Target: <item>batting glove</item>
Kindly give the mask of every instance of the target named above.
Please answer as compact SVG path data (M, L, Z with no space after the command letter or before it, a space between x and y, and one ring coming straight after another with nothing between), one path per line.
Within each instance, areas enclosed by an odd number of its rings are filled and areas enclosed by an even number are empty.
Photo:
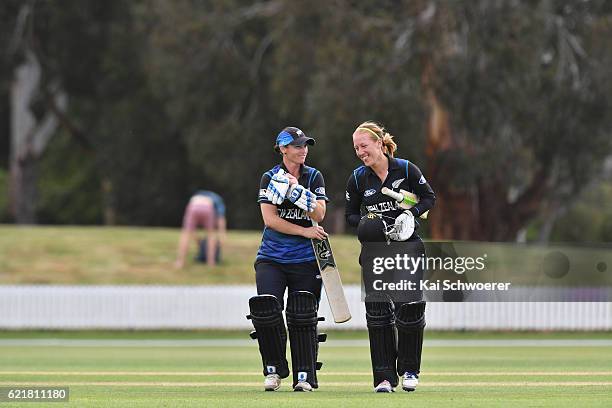
M415 220L413 214L409 211L405 211L396 218L393 226L388 234L389 238L394 241L405 241L410 238L413 234L415 230Z
M272 204L279 205L285 200L286 195L289 188L289 179L285 176L285 172L282 168L277 173L273 175L271 180L266 190L266 197Z
M309 190L298 184L294 184L290 189L287 198L293 203L300 208L308 212L313 212L317 205L316 200L316 195Z

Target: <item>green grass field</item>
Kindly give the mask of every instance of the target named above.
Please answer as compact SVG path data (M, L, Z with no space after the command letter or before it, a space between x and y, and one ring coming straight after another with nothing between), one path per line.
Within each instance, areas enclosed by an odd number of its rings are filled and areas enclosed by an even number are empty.
M219 266L209 267L193 260L196 250L195 244L191 245L186 268L179 270L173 268L180 233L180 229L141 227L108 227L22 226L0 225L0 284L162 284L180 285L201 284L254 284L253 264L261 239L261 231L230 231L223 251L222 262ZM535 247L523 248L509 243L462 243L462 251L474 251L473 256L482 253L495 253L498 260L512 267L512 271L525 270L521 278L533 279L528 272L535 269L531 266L521 266L520 262L537 262L542 250ZM356 237L347 235L331 235L331 241L335 257L345 284L360 284L361 274L358 262L360 245ZM565 247L564 251L573 256L572 261L578 273L568 276L580 282L588 275L594 282L610 284L610 274L603 275L593 266L592 259L606 260L610 264L610 247L577 248ZM514 274L513 281L518 283L519 275Z
M205 284L254 284L253 264L261 239L261 231L229 231L226 245L223 249L223 261L221 265L211 268L193 261L196 248L192 243L186 268L177 271L173 267L180 233L180 229L123 227L61 227L0 225L0 284ZM343 283L360 283L360 271L358 263L359 243L353 236L331 236L336 261L341 265Z
M280 392L268 393L262 391L261 364L255 342L246 340L247 332L84 332L0 332L0 386L70 386L70 406L89 407L204 407L265 407L312 406L360 407L378 404L385 407L428 406L452 407L475 406L602 406L612 406L612 334L608 333L427 333L423 356L421 383L415 393L373 394L372 389L369 356L365 332L330 332L329 341L321 345L320 359L325 365L319 373L320 388L312 393L291 393L290 380L285 380ZM545 341L574 340L574 344L533 346L499 344L495 342L521 339L536 339ZM487 347L477 347L469 343L470 339L493 340ZM580 343L591 337L607 343L597 345ZM29 406L23 403L0 403L0 406ZM36 407L67 405L59 403L46 404L36 403ZM62 343L47 344L50 338Z
M366 332L331 332L328 343L321 344L320 359L325 365L319 373L320 388L313 393L292 393L288 378L278 393L262 392L261 362L255 341L248 341L247 332L194 331L176 332L44 331L40 332L0 331L0 387L53 386L70 386L70 403L37 403L33 406L124 407L230 407L312 407L317 406L358 407L375 405L406 407L410 405L447 407L478 406L556 406L612 406L612 333L545 333L427 332L424 349L421 382L416 393L373 394ZM260 232L230 232L222 265L212 268L191 262L183 271L172 269L179 233L178 229L79 227L26 227L0 226L0 284L252 284L254 280L252 264L261 237ZM358 283L360 274L357 259L359 247L354 237L332 236L332 245L345 283ZM7 406L23 407L33 404L0 402L0 408ZM473 343L483 340L491 341L485 345Z

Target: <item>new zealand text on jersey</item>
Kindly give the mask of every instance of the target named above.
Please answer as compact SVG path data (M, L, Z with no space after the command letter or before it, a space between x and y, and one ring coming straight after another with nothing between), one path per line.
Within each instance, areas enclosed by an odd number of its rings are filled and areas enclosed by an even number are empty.
M297 208L290 208L288 209L278 209L278 214L280 218L287 219L299 220L303 219L306 220L310 220L310 219L306 214L304 210Z
M387 202L383 202L372 205L367 205L366 208L369 212L375 212L377 213L397 210L399 207L398 203L394 201L385 201Z

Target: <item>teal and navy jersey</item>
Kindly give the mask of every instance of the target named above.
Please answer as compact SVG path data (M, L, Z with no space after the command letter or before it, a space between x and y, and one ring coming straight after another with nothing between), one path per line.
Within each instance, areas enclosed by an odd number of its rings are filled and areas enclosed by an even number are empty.
M257 260L265 259L280 263L300 263L314 261L315 257L310 239L299 236L286 234L264 227L262 241L257 256ZM316 169L303 165L297 183L307 188L316 195L316 199L329 201L325 191L325 185L322 173ZM311 220L307 213L286 199L282 204L277 207L279 217L289 222L305 227L313 226ZM266 198L266 190L273 175L280 169L288 170L282 164L276 166L264 173L261 179L258 199L258 203L273 204Z
M372 169L366 166L361 166L353 171L347 182L346 192L345 215L348 224L354 226L358 225L362 215L369 212L378 213L394 219L404 211L394 199L381 193L381 188L386 187L397 192L401 189L416 194L420 202L409 210L416 217L431 209L435 202L435 193L417 166L406 160L387 156L389 163L388 174L383 183Z

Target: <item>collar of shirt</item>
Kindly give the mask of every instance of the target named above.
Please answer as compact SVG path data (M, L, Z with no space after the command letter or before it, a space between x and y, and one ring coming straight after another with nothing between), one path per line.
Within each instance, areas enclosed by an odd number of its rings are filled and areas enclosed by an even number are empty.
M391 157L387 154L385 154L388 160L388 172L390 173L395 170L400 169L402 168L396 159ZM366 167L366 171L367 171L369 175L373 175L377 177L374 171L371 167L367 166Z
M306 166L304 165L300 165L300 177L308 174L308 170ZM283 162L282 163L281 161L280 166L285 172L289 173L288 169L285 166Z

